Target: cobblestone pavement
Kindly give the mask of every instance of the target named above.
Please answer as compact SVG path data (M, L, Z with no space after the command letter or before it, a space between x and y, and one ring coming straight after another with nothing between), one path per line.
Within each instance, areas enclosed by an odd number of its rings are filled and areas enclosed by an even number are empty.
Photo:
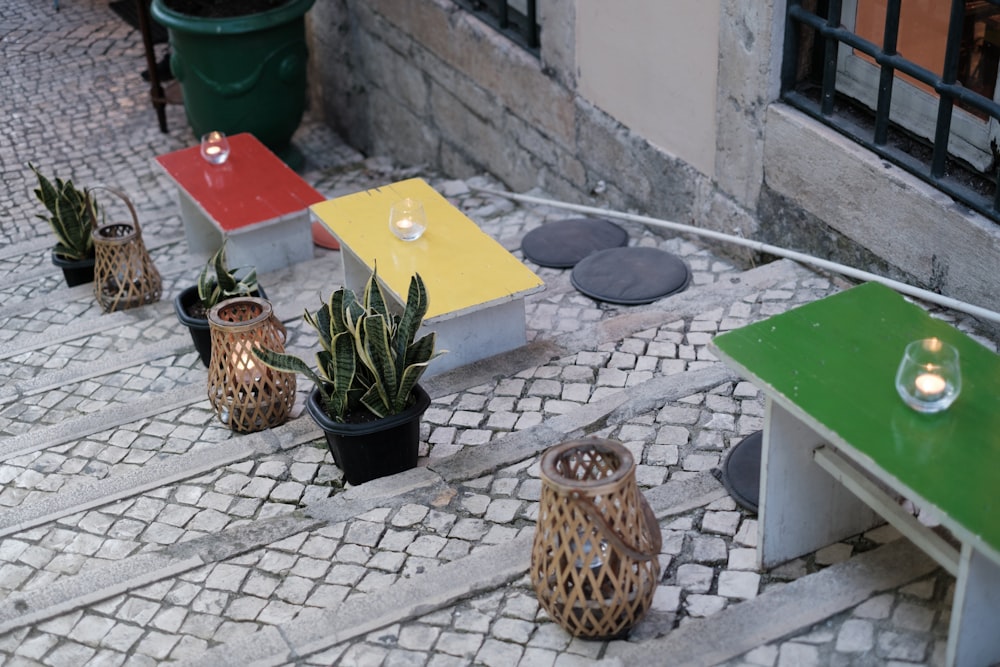
M732 445L762 427L763 401L758 389L731 374L706 349L712 336L830 294L849 284L783 260L748 270L695 238L665 238L624 222L632 244L660 248L682 257L693 273L689 290L646 307L597 303L573 289L566 271L529 265L547 285L527 303L529 346L497 367L461 369L428 380L433 402L422 423L419 469L355 488L345 484L317 428L302 413L303 381L291 422L263 433L236 436L217 421L204 395L205 372L187 334L173 315L172 296L192 282L200 264L188 255L171 187L151 158L193 143L179 106L168 108L170 133L160 134L139 71L144 67L139 36L98 0L64 0L58 13L48 1L8 0L0 10L0 41L7 77L0 134L0 239L0 375L0 664L9 665L279 664L310 665L587 665L592 664L943 665L953 578L912 558L896 532L885 526L761 573L755 566L756 518L728 497L715 475ZM537 458L548 445L583 434L617 439L635 454L637 480L653 506L662 527L661 580L649 615L623 641L574 640L540 610L526 572L541 490ZM81 184L109 183L124 189L136 204L153 260L164 276L164 298L146 307L105 316L86 285L67 289L49 259L49 230L37 219L29 161ZM357 154L315 118L307 117L294 142L308 158L303 176L329 198L412 176L422 176L518 258L524 233L566 214L546 207L520 207L477 188L504 188L487 174L461 181ZM339 253L317 249L314 260L261 277L290 333L290 349L311 356L312 339L300 316L340 283ZM826 585L854 586L854 570L882 558L900 561L894 579L820 614ZM997 346L967 318L937 311L993 349ZM778 619L763 623L759 608L782 595L788 598Z

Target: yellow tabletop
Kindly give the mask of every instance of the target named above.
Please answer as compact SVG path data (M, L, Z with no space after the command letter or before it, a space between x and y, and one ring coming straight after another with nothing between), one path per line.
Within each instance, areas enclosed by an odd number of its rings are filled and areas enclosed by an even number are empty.
M411 276L419 272L426 286L429 299L428 319L445 315L454 315L521 297L544 287L543 281L424 181L416 178L314 204L309 209L349 251L370 267L376 266L383 285L405 301ZM390 230L388 224L391 204L406 198L416 199L423 204L427 218L427 230L415 241L401 241Z

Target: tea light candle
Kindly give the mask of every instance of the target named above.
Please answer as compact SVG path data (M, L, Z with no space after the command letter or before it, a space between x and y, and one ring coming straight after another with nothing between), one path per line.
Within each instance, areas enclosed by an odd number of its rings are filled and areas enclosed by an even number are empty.
M910 342L906 347L898 367L895 380L897 392L908 406L921 413L934 413L947 409L959 395L962 383L958 349L937 338L929 338Z
M236 374L243 382L254 382L260 379L259 375L256 371L256 365L252 355L248 352L242 352L236 361L235 366Z
M230 147L225 134L219 131L213 131L204 135L201 139L201 156L208 162L215 165L223 164L228 159L230 152Z
M946 390L947 384L944 378L935 373L927 372L919 375L915 378L914 383L917 393L926 400L936 400L942 396Z
M413 199L405 199L393 204L390 210L389 227L393 234L404 241L414 241L422 235L427 225L426 215L421 202Z

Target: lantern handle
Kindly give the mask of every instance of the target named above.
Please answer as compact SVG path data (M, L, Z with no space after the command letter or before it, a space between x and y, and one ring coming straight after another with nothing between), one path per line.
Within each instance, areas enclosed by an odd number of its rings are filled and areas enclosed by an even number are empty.
M272 306L272 311L269 317L269 321L276 331L280 332L281 342L284 345L287 341L287 331L285 326L281 320L275 315Z
M133 222L133 226L136 236L141 239L141 230L137 213L135 208L131 200L124 192L117 188L105 185L97 185L89 188L89 191L98 190L104 190L115 195L124 201L131 215ZM91 228L96 230L99 226L97 222L96 205L91 201Z
M657 522L654 512L645 497L640 491L636 493L641 511L643 530L652 538L649 553L637 549L625 543L624 539L613 529L591 500L582 496L576 492L572 492L571 496L578 501L578 506L590 521L597 525L600 532L615 548L637 561L647 561L657 557L662 546L662 536L659 530L651 529Z

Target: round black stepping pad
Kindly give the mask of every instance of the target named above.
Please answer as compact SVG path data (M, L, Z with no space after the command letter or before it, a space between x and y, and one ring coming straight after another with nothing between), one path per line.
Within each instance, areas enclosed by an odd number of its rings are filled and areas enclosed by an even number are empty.
M541 266L556 268L571 268L584 258L596 251L624 246L628 240L628 233L617 225L605 219L587 218L578 218L549 222L525 234L521 246L522 252L527 259Z
M687 266L680 258L659 249L640 247L623 247L597 251L578 262L571 273L571 282L577 290L599 301L629 305L646 304L684 289L690 283L690 272Z
M726 458L722 467L721 481L736 503L755 514L758 510L760 487L760 469L762 445L762 431L758 431L743 439L732 448Z

